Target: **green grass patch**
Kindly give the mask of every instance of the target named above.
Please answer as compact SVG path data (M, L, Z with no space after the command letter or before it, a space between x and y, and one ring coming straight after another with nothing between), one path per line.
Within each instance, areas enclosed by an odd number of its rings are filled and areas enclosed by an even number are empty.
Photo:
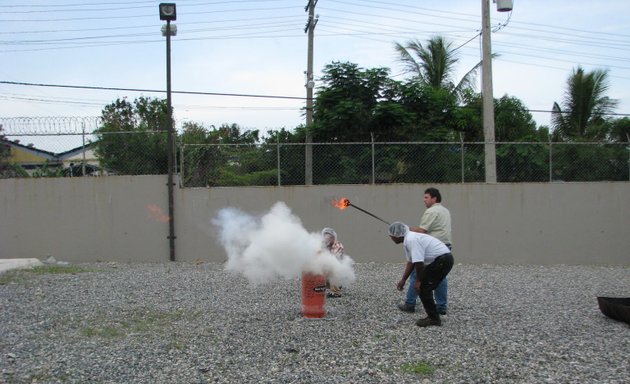
M124 313L118 314L115 320L104 317L91 320L89 325L84 327L79 330L80 335L87 337L93 337L109 339L123 337L133 334L143 334L157 332L170 328L176 322L185 317L182 311L169 312L150 310L137 310L131 313ZM180 345L174 348L184 347Z
M74 274L86 272L92 272L93 270L83 268L78 266L68 265L45 265L41 266L38 266L26 269L18 269L7 271L4 273L0 274L0 285L13 284L19 284L28 281L30 276L54 274Z
M36 266L29 270L29 268L23 271L28 272L38 275L51 274L74 274L86 272L90 272L93 270L83 268L78 266L70 265L46 265L42 266Z
M401 370L406 373L416 374L423 375L431 375L435 372L435 367L423 361L418 362L405 364L401 366Z
M96 337L108 339L116 338L125 336L127 334L123 330L117 327L108 326L99 328L95 327L88 327L81 329L80 333L84 336L89 337Z
M0 274L0 285L15 284L19 284L25 282L27 279L25 275L20 273L20 272L15 270L11 270Z

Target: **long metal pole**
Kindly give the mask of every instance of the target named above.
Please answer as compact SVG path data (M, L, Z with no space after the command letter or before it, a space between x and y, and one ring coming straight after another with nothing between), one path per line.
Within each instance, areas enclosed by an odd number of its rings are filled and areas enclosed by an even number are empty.
M171 89L171 46L170 48L171 29L170 20L167 20L166 33L166 61L167 83L167 115L168 120L167 131L167 148L168 184L168 199L169 221L169 231L170 261L175 261L175 242L174 219L174 186L173 177L174 151L172 108Z
M308 131L311 127L313 120L313 89L314 85L313 68L313 53L315 20L314 13L316 0L309 0L308 7L308 22L307 26L308 40L307 65L306 88L307 97L306 104L306 127L307 131L305 141L306 141L305 150L305 185L312 185L313 182L312 177L312 136Z
M353 207L358 210L363 212L377 219L386 224L390 225L391 223L365 210L351 203L348 204L348 205Z
M492 71L491 42L489 7L489 0L482 0L482 89L483 119L485 165L485 179L486 183L496 183L496 162L495 139L494 105L493 96Z

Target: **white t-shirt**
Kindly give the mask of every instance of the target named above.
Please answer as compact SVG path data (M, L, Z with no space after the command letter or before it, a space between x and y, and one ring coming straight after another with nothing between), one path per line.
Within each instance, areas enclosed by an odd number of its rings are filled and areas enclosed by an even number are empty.
M437 257L450 252L449 248L441 241L436 238L426 234L409 231L404 238L403 244L407 261L414 263L418 262L422 262L426 265L431 264Z

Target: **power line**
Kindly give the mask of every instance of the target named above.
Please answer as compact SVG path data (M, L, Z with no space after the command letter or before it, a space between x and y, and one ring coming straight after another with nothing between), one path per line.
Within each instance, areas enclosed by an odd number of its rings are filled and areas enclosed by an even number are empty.
M156 25L154 24L150 24L146 25L126 26L122 27L118 26L112 27L86 28L60 29L52 29L42 30L30 29L22 31L0 31L0 35L41 34L61 33L72 32L87 32L111 30L121 31L119 30L148 28L155 29ZM207 21L191 21L183 23L177 23L181 26L198 25L213 25L238 22L246 23L244 25L252 25L251 22L254 21L265 20L269 24L278 23L273 20L291 19L298 20L302 20L301 16L296 16L288 15L288 16L260 17L256 17Z
M0 84L27 86L62 88L97 90L111 90L131 92L165 93L165 90L159 90L132 88L102 87L90 86L70 85L48 84L20 82L4 81L0 80ZM272 95L248 94L221 93L209 92L186 91L171 91L174 93L191 95L214 96L228 96L239 97L262 98L279 99L302 100L306 100L305 97L284 96ZM532 109L525 108L525 111L539 113L553 113L554 111L550 110ZM613 116L620 116L629 117L630 113L619 113L609 112L604 115ZM215 106L211 108L237 109L241 109L244 107L225 107ZM285 108L273 108L257 107L263 109L283 110ZM456 108L473 108L469 106L460 106ZM285 109L289 111L294 109ZM207 106L198 106L201 107L209 107Z
M101 47L111 45L119 45L157 43L162 40L155 39L145 40L102 41L97 43L89 40L98 40L123 37L132 39L153 34L151 31L146 33L106 35L51 39L4 41L9 45L29 45L29 48L4 50L5 53L14 52L26 52L62 49ZM347 18L342 18L331 15L326 19L343 20L344 32L340 33L339 25L331 25L332 28L322 28L325 33L319 37L327 37L336 35L353 36L366 39L379 41L379 38L369 38L366 36L382 36L387 35L404 37L405 34L414 34L431 31L408 30L400 29L400 33L381 24L376 31L373 23L361 20ZM461 13L433 10L421 7L402 5L384 1L363 1L360 8L377 11L385 9L433 18L438 16L449 21L462 21L474 23L476 28L478 16ZM238 39L299 38L299 34L288 34L284 32L293 32L293 28L283 29L257 31L257 32L216 36L201 36L177 39L180 41L196 41ZM602 55L596 56L590 53L566 50L560 51L551 48L547 49L541 48L539 44L533 45L521 44L519 47L558 54L562 54L601 60L621 60L615 56ZM615 40L595 40L591 37L577 36L577 39L561 38L564 42L577 44L581 46L593 46L610 49L612 44L624 48L628 43ZM201 29L180 31L180 35L208 32L216 32L220 30L230 31L256 28L250 24L244 25L226 26L222 28ZM535 36L536 41L547 40L557 43L559 38L556 32L530 28L522 28L526 30L544 34L549 33L554 33L553 37ZM191 4L187 6L196 6L239 3L239 2L219 1ZM338 14L343 11L343 15L378 16L373 14L334 9ZM521 23L527 25L532 25L555 30L560 30L564 28L532 23ZM359 30L347 27L350 25L362 25L370 26L370 30ZM391 20L417 22L408 18L392 17L385 17ZM518 47L518 45L507 43L495 42L495 47L508 46ZM515 21L510 29L511 36L518 36L514 26L520 24ZM571 28L564 29L573 31L593 34L597 33ZM357 5L357 3L349 1L337 1L338 4ZM432 25L447 27L453 26L442 23L428 23ZM220 12L242 11L242 9L231 8ZM600 33L609 36L627 36L611 33ZM272 22L266 25L278 27L280 24ZM531 34L520 34L521 37L531 38ZM239 1L243 3L255 3L252 1ZM526 56L526 54L513 52L517 55ZM625 67L614 66L618 69L625 69ZM189 25L187 22L179 25ZM324 19L324 26L328 25ZM422 23L427 25L427 20ZM220 20L212 23L224 21ZM464 28L462 32L468 30ZM609 66L609 62L604 65Z
M36 23L45 22L62 22L75 21L98 20L123 19L144 18L148 18L154 16L153 14L142 14L138 15L125 15L111 16L113 15L94 17L75 17L50 19L0 19L0 22L32 22ZM268 11L276 12L282 10L293 9L297 7L288 6L288 7L258 8L234 9L206 11L194 12L194 15L205 14L217 14L224 13L245 12Z
M104 87L94 86L70 85L34 83L7 81L0 81L0 84L43 87L58 88L80 89L95 90L99 90L135 92L166 93L166 90L145 89L133 88ZM179 91L173 90L172 93L191 95L220 96L238 97L259 98L279 99L302 100L306 100L306 97L287 96L271 95L249 94L223 93L211 92L189 91Z

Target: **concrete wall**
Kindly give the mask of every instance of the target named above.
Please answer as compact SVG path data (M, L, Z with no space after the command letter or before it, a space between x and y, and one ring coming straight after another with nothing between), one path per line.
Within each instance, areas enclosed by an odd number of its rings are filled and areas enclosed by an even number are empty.
M630 265L630 183L599 183L482 184L435 184L442 192L444 205L450 209L453 221L453 252L458 263L530 264L571 264ZM116 176L98 178L30 179L0 180L0 258L44 258L51 255L60 260L75 262L103 261L140 262L163 262L169 260L166 176ZM335 227L349 255L357 262L403 261L402 248L389 241L387 225L352 207L342 211L331 206L330 200L346 197L354 204L388 221L400 220L412 225L417 225L424 208L421 195L428 185L402 184L398 185L352 185L271 187L175 189L176 258L181 261L225 261L225 253L216 240L216 229L210 221L222 207L232 206L252 214L264 214L278 201L284 201L301 220L307 231L318 231L325 226Z

